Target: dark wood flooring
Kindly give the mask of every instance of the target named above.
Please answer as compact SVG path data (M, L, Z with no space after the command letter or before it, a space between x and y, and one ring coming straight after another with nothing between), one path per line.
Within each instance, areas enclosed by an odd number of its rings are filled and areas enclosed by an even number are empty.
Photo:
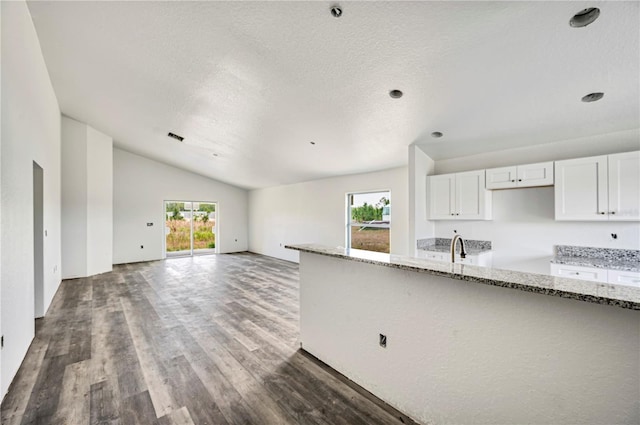
M38 320L35 339L1 406L2 425L40 424L53 425L107 424L112 425L315 424L389 424L412 423L409 419L298 348L298 265L248 253L207 256L115 266L113 272L88 278L63 281L45 318Z

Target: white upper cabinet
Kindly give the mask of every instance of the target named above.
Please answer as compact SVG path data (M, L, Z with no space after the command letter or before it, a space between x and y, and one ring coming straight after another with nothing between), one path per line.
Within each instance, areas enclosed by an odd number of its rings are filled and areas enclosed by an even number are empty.
M630 221L636 221L640 220L640 152L628 152L630 153L613 154L608 156L608 195L609 215L611 220Z
M486 189L499 189L523 187L548 186L554 184L553 162L546 162L542 163L505 167L490 169L486 169Z
M443 219L453 219L455 215L455 174L444 174L446 175L427 176L427 188L428 192L427 199L429 204L428 209L429 218L434 220Z
M428 218L432 220L491 220L491 200L490 193L485 188L485 174L483 170L460 173L428 176L427 181Z
M555 220L594 221L619 220L640 220L640 152L635 152L559 161L555 162Z

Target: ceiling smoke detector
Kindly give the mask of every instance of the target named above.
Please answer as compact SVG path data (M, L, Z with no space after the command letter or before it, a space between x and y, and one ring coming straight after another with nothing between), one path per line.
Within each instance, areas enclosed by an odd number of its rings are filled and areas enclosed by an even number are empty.
M439 138L443 136L443 133L441 132L435 131L437 132L432 132L431 135L433 138Z
M178 140L180 142L182 142L184 139L184 137L183 137L171 132L169 132L168 135L168 137Z
M600 14L600 9L593 7L582 10L575 14L570 20L570 26L575 28L584 27L594 22L598 18Z
M583 102L588 103L597 101L603 98L604 94L605 93L599 92L595 92L586 95L580 100Z
M338 18L342 16L342 9L337 5L333 5L330 10L333 17Z
M394 89L389 92L390 97L395 99L400 98L403 96L403 92L400 90Z

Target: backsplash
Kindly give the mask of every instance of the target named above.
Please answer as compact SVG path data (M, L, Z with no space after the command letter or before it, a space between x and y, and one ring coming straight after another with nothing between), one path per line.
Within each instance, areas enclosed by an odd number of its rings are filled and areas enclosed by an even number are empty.
M635 262L640 263L640 250L588 247L578 246L556 245L555 248L555 254L559 257L581 257L595 259L600 259L610 261L614 261Z
M428 238L424 239L417 239L417 248L420 249L427 250L431 247L437 246L438 247L450 247L452 239L442 238ZM471 240L465 239L463 238L466 249L483 250L492 250L491 241Z

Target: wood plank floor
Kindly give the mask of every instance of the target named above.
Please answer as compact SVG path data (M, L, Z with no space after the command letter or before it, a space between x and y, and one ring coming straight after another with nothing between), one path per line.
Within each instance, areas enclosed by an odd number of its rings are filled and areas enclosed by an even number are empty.
M247 253L228 255L207 256L115 266L113 272L89 278L63 281L45 318L37 321L36 337L1 406L2 425L46 424L51 425L107 424L112 425L315 424L409 424L414 422L298 348L298 264Z

